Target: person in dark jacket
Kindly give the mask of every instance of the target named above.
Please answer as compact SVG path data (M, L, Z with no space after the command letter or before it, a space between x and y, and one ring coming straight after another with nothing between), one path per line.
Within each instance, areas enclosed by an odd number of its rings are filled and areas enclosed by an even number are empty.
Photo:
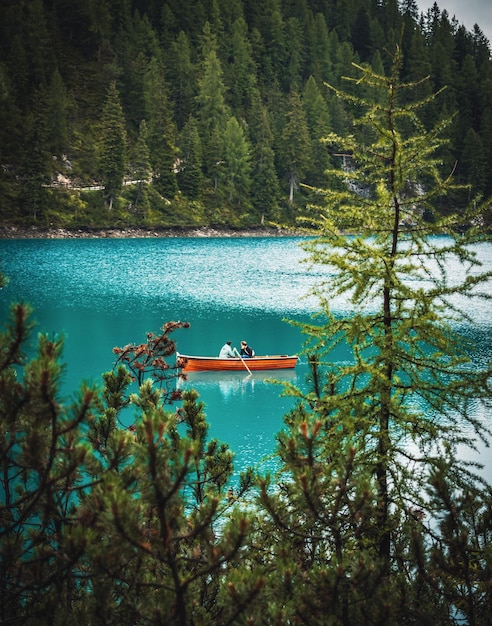
M254 356L255 354L254 350L249 346L248 345L246 341L241 341L241 353L240 351L241 356L250 358Z

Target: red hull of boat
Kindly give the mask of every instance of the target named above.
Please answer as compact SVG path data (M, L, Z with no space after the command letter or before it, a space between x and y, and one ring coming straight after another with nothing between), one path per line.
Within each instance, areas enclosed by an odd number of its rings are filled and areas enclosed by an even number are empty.
M248 368L252 371L266 370L287 369L295 368L298 359L297 355L290 356L286 355L258 356L241 360L239 357L231 358L207 357L183 355L178 354L178 365L183 368L183 372L200 371L244 371Z

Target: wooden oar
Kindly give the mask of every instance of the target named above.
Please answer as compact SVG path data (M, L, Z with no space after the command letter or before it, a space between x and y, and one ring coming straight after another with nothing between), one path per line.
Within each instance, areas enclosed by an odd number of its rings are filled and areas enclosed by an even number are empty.
M240 354L235 347L234 350L237 355L241 360L243 364L249 373L251 376L252 374L252 373L248 366Z

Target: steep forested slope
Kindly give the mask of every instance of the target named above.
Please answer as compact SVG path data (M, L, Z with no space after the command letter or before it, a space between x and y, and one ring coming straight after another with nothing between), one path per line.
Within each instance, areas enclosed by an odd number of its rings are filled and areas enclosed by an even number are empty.
M478 28L471 34L437 7L420 16L413 0L201 0L4 0L0 7L0 217L3 223L76 226L158 225L169 226L213 225L252 226L267 220L291 221L310 198L302 183L321 188L330 184L323 172L339 158L320 140L330 132L355 132L352 123L359 111L341 103L325 85L342 86L342 77L354 75L353 63L369 64L378 72L384 72L391 62L388 53L401 40L404 55L403 80L412 81L430 77L420 88L423 94L447 87L439 98L427 107L425 125L457 112L450 129L448 150L442 154L443 167L472 188L456 195L443 210L458 210L476 193L492 193L492 66L489 43ZM103 187L87 191L89 185Z

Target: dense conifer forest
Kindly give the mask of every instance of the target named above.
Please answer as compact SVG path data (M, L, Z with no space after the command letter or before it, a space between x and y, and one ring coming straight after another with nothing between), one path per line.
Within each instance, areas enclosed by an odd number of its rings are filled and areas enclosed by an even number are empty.
M443 212L458 212L477 194L490 195L492 188L492 65L489 43L477 25L471 33L435 4L426 14L419 13L415 0L167 0L4 0L0 7L0 218L3 223L74 228L133 226L191 227L200 226L252 227L271 222L290 224L312 199L313 189L331 186L325 171L343 159L322 139L332 132L342 135L353 132L359 108L343 102L326 85L341 88L344 76L355 76L354 63L387 74L391 61L386 51L400 41L403 53L402 80L408 82L431 77L416 88L420 97L445 89L424 111L422 121L429 128L439 120L455 114L442 157L443 175L453 174L455 182L467 185L436 208Z

